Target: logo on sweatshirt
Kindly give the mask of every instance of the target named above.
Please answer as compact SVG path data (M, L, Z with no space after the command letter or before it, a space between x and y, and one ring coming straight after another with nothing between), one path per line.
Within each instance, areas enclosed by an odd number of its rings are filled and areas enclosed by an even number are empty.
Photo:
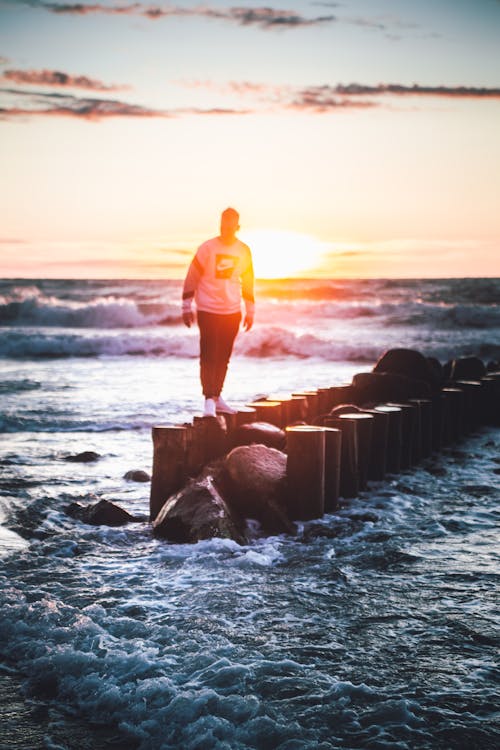
M224 254L216 254L215 265L215 276L219 279L227 279L231 278L235 270L238 258L236 256Z

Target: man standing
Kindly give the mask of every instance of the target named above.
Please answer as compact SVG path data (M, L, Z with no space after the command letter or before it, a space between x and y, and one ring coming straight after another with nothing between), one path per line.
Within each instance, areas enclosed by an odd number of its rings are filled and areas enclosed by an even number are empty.
M220 235L203 243L198 249L189 267L184 283L182 299L182 312L184 324L189 328L194 321L192 302L194 297L200 334L200 374L203 393L205 397L204 416L215 416L216 412L225 413L237 412L222 399L221 394L232 349L241 321L241 297L245 304L244 330L249 331L253 325L254 315L254 273L250 248L236 237L239 226L239 214L234 208L228 208L221 213Z

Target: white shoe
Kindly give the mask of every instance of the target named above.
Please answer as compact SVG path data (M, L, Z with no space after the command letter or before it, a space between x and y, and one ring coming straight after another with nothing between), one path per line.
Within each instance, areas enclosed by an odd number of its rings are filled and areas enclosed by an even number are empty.
M208 417L216 417L216 401L211 398L206 398L205 401L204 412L203 416Z
M231 414L236 414L237 410L227 404L220 395L216 400L215 405L216 403L216 411L220 413Z

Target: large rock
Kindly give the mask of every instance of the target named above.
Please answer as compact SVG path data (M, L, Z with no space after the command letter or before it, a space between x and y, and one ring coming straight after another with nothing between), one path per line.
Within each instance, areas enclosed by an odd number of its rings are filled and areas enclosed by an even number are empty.
M487 370L482 360L474 356L464 357L452 360L451 367L450 378L453 380L478 380L487 374Z
M132 522L145 520L141 518L133 516L119 506L105 499L102 499L96 503L86 506L76 502L71 503L65 510L68 515L81 521L88 524L95 525L120 526Z
M206 475L192 480L183 488L167 500L153 523L153 532L156 536L178 543L195 543L201 540L217 537L232 539L241 544L245 543L242 519L229 507L217 489L212 476Z
M363 406L389 401L404 401L410 398L428 398L431 394L431 388L428 383L397 374L373 372L375 373L358 373L353 378L352 396L356 404Z
M394 348L386 351L378 361L373 369L374 373L388 373L403 376L413 380L425 382L433 389L439 388L440 383L440 379L435 369L424 355L417 350L401 348Z
M280 450L284 449L286 442L285 432L275 425L265 422L254 422L241 425L232 432L231 437L231 444L233 448L239 446L255 444L256 443Z
M287 455L276 449L260 444L246 446L240 446L232 450L226 458L223 479L224 494L228 501L243 517L257 519L266 533L294 533L295 526L288 517L285 510L286 472Z

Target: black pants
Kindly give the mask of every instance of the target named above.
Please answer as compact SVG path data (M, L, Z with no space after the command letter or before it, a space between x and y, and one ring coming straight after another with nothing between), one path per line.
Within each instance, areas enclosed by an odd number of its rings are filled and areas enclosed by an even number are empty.
M203 393L206 398L214 398L219 396L222 390L235 338L239 329L241 318L241 313L227 314L220 314L198 311L197 318L200 334L200 375Z

